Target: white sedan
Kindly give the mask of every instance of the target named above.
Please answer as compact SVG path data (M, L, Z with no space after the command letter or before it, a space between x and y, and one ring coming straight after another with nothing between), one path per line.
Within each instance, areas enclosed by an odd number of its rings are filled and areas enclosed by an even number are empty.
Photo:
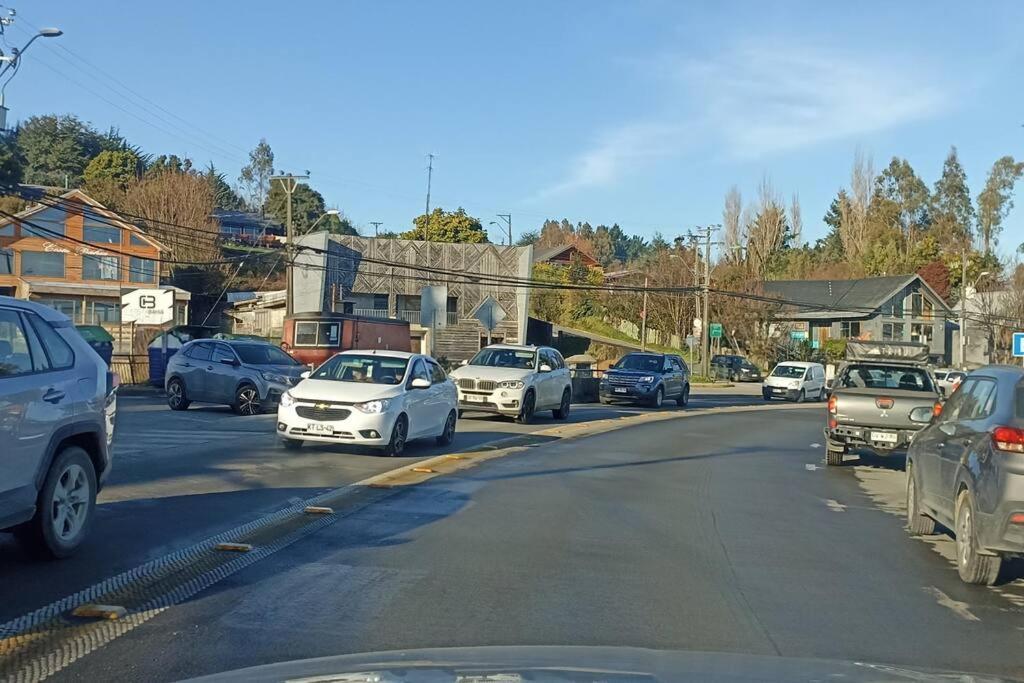
M434 437L441 446L453 442L457 421L457 389L437 362L428 356L394 351L347 351L335 355L305 377L300 383L283 394L278 408L277 433L286 448L297 449L306 441L325 443L352 443L383 448L388 455L400 455L410 439Z

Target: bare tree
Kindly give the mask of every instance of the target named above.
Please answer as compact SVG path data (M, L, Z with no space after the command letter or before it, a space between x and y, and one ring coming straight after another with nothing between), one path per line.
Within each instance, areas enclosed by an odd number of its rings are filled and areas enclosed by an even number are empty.
M842 203L840 207L840 218L839 231L844 251L850 260L858 261L865 251L868 229L868 210L870 206L874 176L874 168L870 157L857 150L851 171L850 190L846 193L848 201Z
M145 226L146 231L170 249L175 260L184 261L204 261L214 259L218 252L218 224L211 217L215 207L214 195L210 185L202 176L189 173L168 171L142 180L130 188L123 202L125 212L146 217Z
M802 214L800 202L798 193L793 193L791 200L789 216L790 222L790 232L792 239L793 245L797 247L801 246L803 242L802 237Z
M753 218L746 226L746 243L748 258L753 274L757 278L762 278L769 264L785 244L787 225L786 210L767 175L761 182L758 189L758 199Z
M733 262L739 261L741 257L740 249L742 242L741 222L742 214L742 196L738 187L732 186L726 195L723 213L723 221L725 256L726 260Z

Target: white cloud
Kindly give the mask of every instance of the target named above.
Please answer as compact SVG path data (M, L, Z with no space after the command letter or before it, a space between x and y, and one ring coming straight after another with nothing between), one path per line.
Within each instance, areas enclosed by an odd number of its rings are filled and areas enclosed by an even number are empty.
M625 124L601 134L593 146L573 160L565 177L532 197L542 199L586 188L606 186L647 165L655 158L681 155L698 142L710 146L709 155L745 160L834 140L857 137L933 116L947 108L952 100L947 87L940 88L908 63L889 53L883 62L836 56L813 50L797 51L773 45L763 49L747 46L727 51L710 60L681 60L677 55L645 64L646 75L665 87L664 99L677 113Z

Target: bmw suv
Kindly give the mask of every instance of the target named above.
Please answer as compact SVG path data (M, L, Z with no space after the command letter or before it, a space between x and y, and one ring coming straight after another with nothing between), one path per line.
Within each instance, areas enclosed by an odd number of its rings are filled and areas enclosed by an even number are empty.
M116 379L103 360L80 335L67 317L51 308L26 301L0 296L0 432L4 440L0 456L0 530L12 531L26 544L48 556L60 558L73 554L84 541L94 520L96 495L111 471L111 448L116 410Z

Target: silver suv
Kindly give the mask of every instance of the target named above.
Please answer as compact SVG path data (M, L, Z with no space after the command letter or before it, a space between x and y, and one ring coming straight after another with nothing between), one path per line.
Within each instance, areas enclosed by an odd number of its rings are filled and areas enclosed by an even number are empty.
M115 378L101 358L77 332L68 318L54 309L26 301L0 296L0 439L0 530L11 531L33 548L58 559L72 554L83 542L93 521L96 497L111 468L111 447L116 409Z
M277 405L282 394L300 381L302 373L308 369L279 348L266 342L247 340L208 340L190 341L169 359L166 373L165 386L168 404L174 410L186 410L193 401L230 405L238 415L257 415L269 405Z

